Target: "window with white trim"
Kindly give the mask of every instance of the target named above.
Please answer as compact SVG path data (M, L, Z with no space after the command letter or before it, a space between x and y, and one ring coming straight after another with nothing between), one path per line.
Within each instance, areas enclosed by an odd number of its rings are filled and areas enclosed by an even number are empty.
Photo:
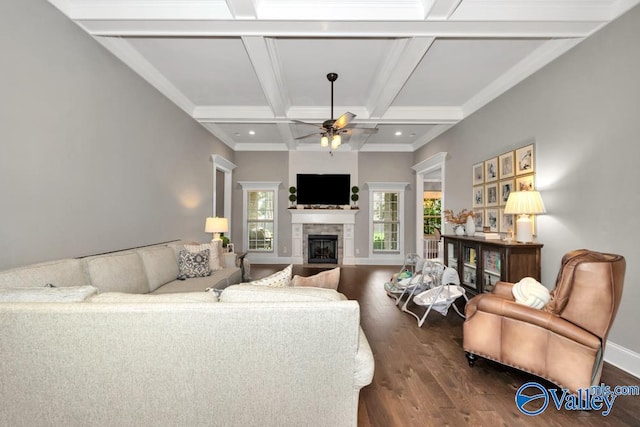
M273 253L276 247L277 225L278 188L281 183L239 182L243 189L243 221L245 225L243 232L244 247L250 252L264 253L265 252Z
M370 250L372 254L400 254L404 252L403 233L404 235L404 193L407 183L368 183L369 191L370 225Z

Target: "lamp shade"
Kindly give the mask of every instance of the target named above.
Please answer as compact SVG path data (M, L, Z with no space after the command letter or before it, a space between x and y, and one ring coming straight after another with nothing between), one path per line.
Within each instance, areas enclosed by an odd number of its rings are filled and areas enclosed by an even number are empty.
M205 232L210 233L219 233L228 232L229 228L228 226L228 222L227 218L213 217L207 217L205 227Z
M535 191L519 191L510 193L506 204L504 214L542 214L547 212L539 192Z

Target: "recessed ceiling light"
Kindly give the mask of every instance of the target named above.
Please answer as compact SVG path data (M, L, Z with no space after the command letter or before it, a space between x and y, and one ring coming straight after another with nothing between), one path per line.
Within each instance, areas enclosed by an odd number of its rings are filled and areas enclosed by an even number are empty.
M395 134L395 136L401 136L402 134L402 132L400 131L396 131Z
M255 135L255 131L251 130L249 132L250 135Z

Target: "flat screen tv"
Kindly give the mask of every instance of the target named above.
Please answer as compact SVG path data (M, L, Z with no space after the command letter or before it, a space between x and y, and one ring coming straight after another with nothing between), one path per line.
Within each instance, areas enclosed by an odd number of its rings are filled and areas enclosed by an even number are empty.
M350 200L350 174L297 174L297 203L303 205L348 205Z

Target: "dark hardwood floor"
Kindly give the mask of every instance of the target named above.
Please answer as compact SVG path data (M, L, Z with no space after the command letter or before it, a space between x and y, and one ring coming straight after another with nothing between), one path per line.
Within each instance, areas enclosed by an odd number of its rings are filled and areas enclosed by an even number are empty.
M559 410L551 403L541 415L529 416L520 413L515 404L515 392L524 383L533 381L552 386L537 377L482 359L478 360L473 368L469 367L461 347L463 320L451 309L446 317L434 312L430 313L424 325L420 329L415 319L408 314L401 312L384 292L383 285L400 266L343 266L338 290L351 299L357 300L361 307L361 324L374 353L376 366L372 384L360 390L359 423L360 427L375 426L385 427L396 426L640 426L640 396L618 396L609 415L603 416L600 411L579 411ZM600 380L607 385L640 385L640 380L606 363ZM286 266L283 265L251 265L251 275L253 279L264 277ZM295 265L292 273L308 276L327 268Z

